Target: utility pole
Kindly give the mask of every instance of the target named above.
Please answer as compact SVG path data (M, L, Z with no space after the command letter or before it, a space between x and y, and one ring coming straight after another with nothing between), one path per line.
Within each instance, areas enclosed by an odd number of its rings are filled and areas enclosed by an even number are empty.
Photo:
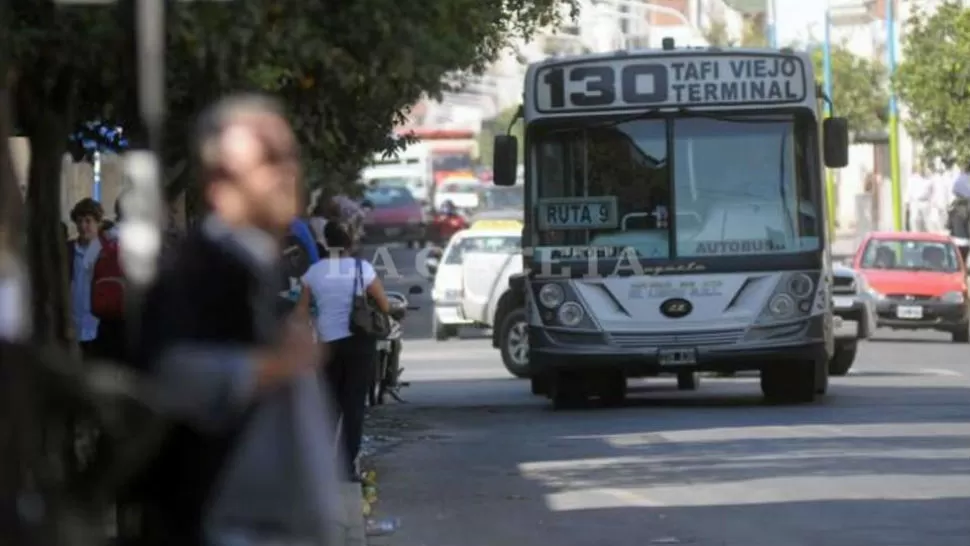
M890 93L888 110L890 167L894 229L901 232L903 228L903 212L899 149L898 105L895 93L890 85ZM894 9L895 0L886 0L885 4L887 65L889 77L893 76L896 66L896 25Z
M765 13L765 35L770 48L777 48L777 33L776 10L776 0L766 0Z
M831 117L833 113L831 103L833 99L833 83L831 53L831 30L832 24L830 7L826 5L824 21L823 64L823 73L824 91L828 99L824 104L826 118ZM835 241L836 219L834 172L826 167L826 203L828 211L828 226L830 239Z

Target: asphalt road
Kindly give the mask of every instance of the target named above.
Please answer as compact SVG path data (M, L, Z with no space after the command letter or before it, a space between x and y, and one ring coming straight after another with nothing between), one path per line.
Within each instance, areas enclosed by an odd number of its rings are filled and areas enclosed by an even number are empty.
M427 338L427 310L411 316L403 360L404 377L413 383L403 393L407 403L388 406L377 412L407 426L383 432L403 436L405 441L376 458L381 485L380 513L400 517L403 525L394 535L373 538L371 543L395 546L612 546L658 544L688 544L706 546L968 546L970 537L970 346L953 344L942 334L885 332L863 346L851 375L834 379L824 402L806 406L767 406L762 403L756 378L706 379L695 393L678 392L671 378L637 382L626 407L553 412L546 400L529 395L527 383L508 378L494 349L482 338L437 343Z

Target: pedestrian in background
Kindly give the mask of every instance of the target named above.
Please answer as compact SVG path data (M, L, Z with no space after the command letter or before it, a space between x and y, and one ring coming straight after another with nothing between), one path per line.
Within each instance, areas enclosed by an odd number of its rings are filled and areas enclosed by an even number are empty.
M70 218L77 230L76 238L67 242L68 269L73 323L83 356L90 359L97 354L96 341L98 330L98 320L91 312L91 293L93 269L102 249L99 235L104 215L103 207L96 201L90 198L84 198L76 203L70 213Z
M928 171L923 165L910 174L907 181L907 200L908 225L909 231L928 232L932 230L933 219L932 218L935 187L929 175Z
M952 201L948 209L947 228L951 236L961 252L962 258L965 264L970 253L970 168L966 168L956 176L952 183L951 189Z
M343 451L344 477L351 481L360 481L357 460L361 445L367 392L376 371L376 339L353 325L352 317L358 297L371 300L378 310L385 315L390 314L390 303L371 263L351 255L353 244L350 234L337 222L327 222L324 234L325 244L329 252L326 257L309 269L302 279L304 289L297 307L306 312L312 299L319 303L319 308L315 322L318 339L329 346L330 361L326 365L325 376L333 399L336 403L336 417L340 419L340 426Z
M306 316L292 316L281 325L276 312L279 289L279 243L299 211L299 160L295 138L279 103L262 95L225 98L202 113L195 134L197 159L209 215L180 241L145 302L138 362L145 363L155 386L157 408L176 423L140 483L145 501L142 534L150 544L187 546L332 544L336 524L343 519L336 479L334 442L327 425L327 403L316 372L323 360Z

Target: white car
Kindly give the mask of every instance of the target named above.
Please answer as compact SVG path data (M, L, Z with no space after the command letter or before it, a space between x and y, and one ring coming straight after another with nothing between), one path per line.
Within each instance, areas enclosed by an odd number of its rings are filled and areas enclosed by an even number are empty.
M504 256L511 255L519 255L521 251L521 231L514 229L470 229L460 231L454 234L439 258L429 258L427 265L434 278L432 290L432 298L434 306L433 317L433 330L436 340L441 341L458 336L459 329L464 326L480 326L479 320L466 317L463 311L463 305L466 300L464 272L465 258L467 254Z
M480 204L480 194L484 186L477 179L462 179L457 181L453 180L446 180L436 189L433 200L435 210L440 209L445 202L450 201L459 209L476 209Z

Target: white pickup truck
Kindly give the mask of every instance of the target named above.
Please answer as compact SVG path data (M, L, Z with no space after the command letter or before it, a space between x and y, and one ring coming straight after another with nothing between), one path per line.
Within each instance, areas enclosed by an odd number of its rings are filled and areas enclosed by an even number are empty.
M468 253L463 264L463 279L461 309L464 317L479 326L492 329L493 346L500 349L503 363L512 375L522 378L528 377L528 333L524 307L514 298L509 286L509 279L523 272L523 263L521 251L502 253Z

